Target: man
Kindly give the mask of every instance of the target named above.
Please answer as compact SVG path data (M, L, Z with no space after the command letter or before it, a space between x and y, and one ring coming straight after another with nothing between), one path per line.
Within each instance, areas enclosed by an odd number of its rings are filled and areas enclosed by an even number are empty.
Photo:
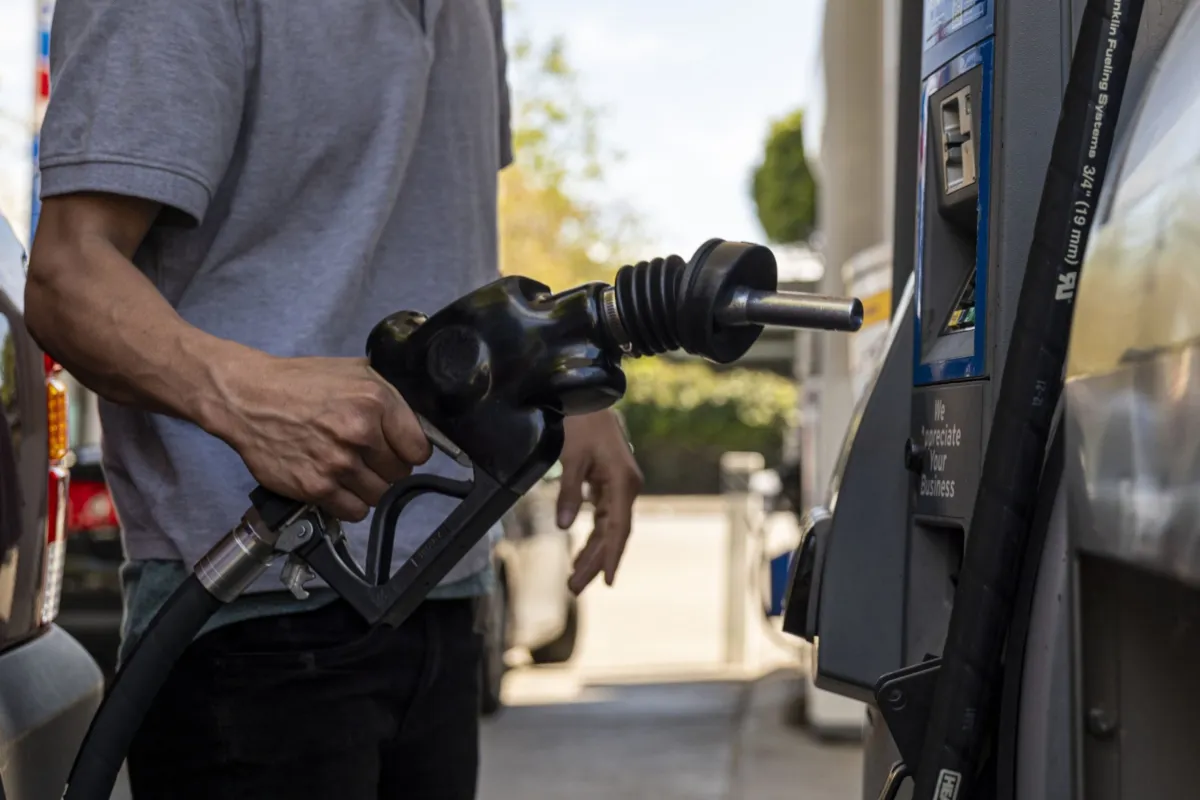
M196 561L243 512L255 481L281 494L317 503L345 521L355 554L364 553L368 513L389 485L417 467L457 476L457 466L432 450L403 400L361 357L368 331L395 309L435 310L497 276L496 173L511 159L500 0L57 0L51 58L53 96L41 131L42 213L31 255L26 322L43 348L103 398L104 465L124 533L125 652ZM489 589L489 541L473 549L403 627L371 631L328 589L302 604L281 591L277 568L217 616L179 663L140 731L128 761L135 798L471 798L476 787L479 647L473 600ZM569 583L577 593L602 571L611 584L625 542L640 475L615 416L607 412L568 420L559 522L569 526L591 486L597 525ZM446 514L448 506L429 503L406 513L393 567L398 566Z

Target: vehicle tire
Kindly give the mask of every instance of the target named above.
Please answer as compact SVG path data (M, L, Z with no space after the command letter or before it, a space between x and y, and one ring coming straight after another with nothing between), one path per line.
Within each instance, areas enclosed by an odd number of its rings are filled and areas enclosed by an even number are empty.
M531 656L534 663L542 665L561 664L570 660L574 653L578 636L579 617L578 600L573 597L568 600L566 623L563 631L558 638L532 651Z
M508 588L501 572L495 591L485 599L486 607L486 622L481 663L481 713L483 717L492 717L502 709L501 688L507 667L505 663L505 654L507 650L509 635Z

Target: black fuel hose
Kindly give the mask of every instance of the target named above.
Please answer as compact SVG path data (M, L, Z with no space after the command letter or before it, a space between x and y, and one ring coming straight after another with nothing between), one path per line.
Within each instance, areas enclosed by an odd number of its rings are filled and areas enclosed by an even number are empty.
M175 664L200 630L223 603L206 590L195 575L191 575L171 596L155 616L120 670L91 724L72 769L63 800L109 800L118 775L134 737L151 705Z
M1014 595L1026 553L1046 446L1062 385L1077 282L1107 167L1143 7L1143 0L1087 0L1054 140L988 443L920 763L916 771L914 800L971 800L985 743L994 729L1005 644L1013 612Z

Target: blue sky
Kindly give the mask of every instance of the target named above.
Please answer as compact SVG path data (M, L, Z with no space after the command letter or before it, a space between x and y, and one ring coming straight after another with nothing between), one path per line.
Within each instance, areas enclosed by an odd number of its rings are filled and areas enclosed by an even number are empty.
M820 102L819 37L823 0L616 0L583 3L575 0L518 0L509 25L542 41L562 34L586 101L601 108L600 132L604 145L624 153L622 161L609 169L604 194L637 211L650 246L686 255L708 237L759 239L761 235L747 191L750 170L758 159L769 120L799 106L812 108ZM27 213L29 178L27 127L31 121L36 0L0 0L0 210L20 219Z
M587 101L601 107L600 133L605 144L624 153L622 161L608 170L606 191L640 213L650 245L687 255L707 238L759 239L761 234L748 193L749 174L760 155L769 120L795 108L819 103L819 42L823 0L615 0L585 3L568 0L516 0L517 8L510 20L511 29L529 31L538 41L562 34Z

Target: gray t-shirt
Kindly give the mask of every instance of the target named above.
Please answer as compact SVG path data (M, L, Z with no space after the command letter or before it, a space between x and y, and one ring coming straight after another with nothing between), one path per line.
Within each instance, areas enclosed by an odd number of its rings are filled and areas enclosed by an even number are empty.
M133 260L186 321L210 333L282 356L361 356L371 327L400 308L431 312L497 277L497 173L511 158L500 0L194 0L170 4L148 0L57 0L51 51L52 98L40 133L42 196L93 190L149 198L168 208ZM186 422L102 402L103 464L122 525L129 559L179 559L189 568L245 512L254 481L233 449ZM455 501L428 497L405 514L392 565L398 567L447 514ZM488 541L476 546L445 579L450 583L479 572L488 564ZM363 559L368 522L346 526L353 554ZM423 470L463 478L463 470L439 453ZM278 565L251 590L278 590Z

